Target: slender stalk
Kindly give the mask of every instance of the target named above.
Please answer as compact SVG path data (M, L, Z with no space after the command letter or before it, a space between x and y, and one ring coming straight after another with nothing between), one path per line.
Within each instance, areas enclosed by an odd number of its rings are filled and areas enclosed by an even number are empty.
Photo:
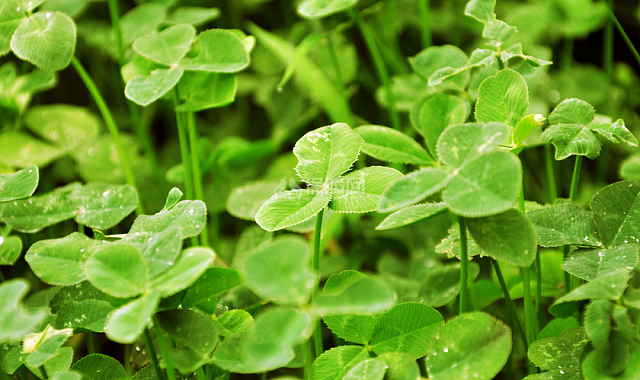
M137 190L135 180L119 131L112 114L94 82L80 62L76 57L72 57L71 62L72 65L84 83L96 104L111 135L114 141L127 183ZM137 209L137 214L143 214L144 212L141 202L138 202Z
M96 334L93 332L88 332L84 335L86 335L87 347L89 354L93 354L98 353L100 352L100 348L98 343Z
M468 310L468 272L469 262L468 255L467 232L466 223L465 218L458 216L458 218L460 233L461 251L460 258L461 262L460 273L460 282L459 305L459 314L465 314Z
M46 370L45 371L44 366L40 366L38 369L39 375L40 375L40 379L44 380L48 380L48 376Z
M423 48L431 47L432 43L432 38L430 24L430 19L429 0L419 0L418 5L420 16L421 37Z
M159 345L165 367L168 380L177 380L172 360L168 342L164 336L163 332L156 320L155 326L156 330L156 339Z
M197 136L195 114L192 112L187 112L187 124L189 145L190 159L192 170L192 176L194 191L195 199L203 200L204 196L200 166L197 151ZM208 228L205 226L200 235L201 245L204 246L209 246Z
M565 71L571 68L573 62L574 42L573 38L566 37L564 41L561 63L561 70Z
M603 2L607 7L611 18L626 44L635 58L640 67L640 54L635 47L633 43L624 30L623 26L619 22L612 9L607 1Z
M314 235L314 243L313 250L312 267L317 279L315 284L318 284L320 280L320 262L322 254L320 247L321 241L321 230L322 226L324 209L317 214ZM313 358L314 360L323 353L323 346L321 326L320 321L317 321L313 334L314 350L314 354ZM319 293L319 287L316 285L312 294L312 303Z
M536 318L531 295L530 282L530 267L522 267L521 271L524 293L525 324L526 336L526 347L528 348L535 340L535 332L534 325ZM529 373L535 373L535 366L530 365Z
M507 305L507 310L512 316L514 320L519 334L523 342L527 341L525 333L523 328L518 317L515 304L513 300L510 296L509 291L497 260L493 259L491 261L495 272L504 295Z
M193 178L192 173L191 156L189 150L189 144L187 128L184 119L184 113L176 112L176 121L181 157L185 188L185 194L188 199L194 199ZM176 106L178 102L177 98L177 94L174 90L174 103Z
M160 380L165 380L165 377L159 365L158 357L157 356L149 329L145 329L143 333L146 346L149 353L149 357L157 377Z
M197 380L207 380L202 366L195 370L196 374Z
M555 203L558 197L557 186L555 176L554 161L552 157L552 153L550 144L544 144L545 153L545 161L547 181L548 188L551 204Z
M348 11L349 16L359 29L362 35L366 45L372 57L377 74L385 89L389 110L389 114L392 127L398 130L401 128L400 119L396 106L395 97L391 84L389 73L385 64L383 58L372 31L364 21L358 12L354 8L350 8Z
M604 29L603 42L603 66L609 80L611 81L613 76L614 47L614 24L610 16L606 24ZM606 3L607 1L612 12L614 8L614 0L605 0Z
M8 374L4 372L4 370L2 368L2 363L0 363L0 380L10 380L10 378Z
M577 194L580 176L581 167L582 161L582 156L578 155L576 157L574 168L571 185L570 194L569 198L574 201L577 199Z
M534 327L536 337L539 332L540 324L543 318L544 314L544 310L542 304L542 270L540 252L538 251L536 255L535 263L536 265L536 319L537 323Z
M0 284L5 281L5 279L3 275L2 274L1 269L0 272Z

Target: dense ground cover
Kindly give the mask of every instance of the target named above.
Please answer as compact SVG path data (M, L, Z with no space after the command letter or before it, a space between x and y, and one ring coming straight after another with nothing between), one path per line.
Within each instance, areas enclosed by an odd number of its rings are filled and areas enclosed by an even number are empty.
M637 277L640 241L639 67L640 3L581 0L498 1L356 0L233 0L229 1L3 0L0 13L0 380L225 379L402 380L427 379L640 379L640 286Z

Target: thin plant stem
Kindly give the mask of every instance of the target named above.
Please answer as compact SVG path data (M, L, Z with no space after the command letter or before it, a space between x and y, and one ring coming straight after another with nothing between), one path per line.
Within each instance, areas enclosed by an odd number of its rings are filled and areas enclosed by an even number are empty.
M574 168L571 185L569 198L574 202L577 198L577 194L580 176L582 160L582 156L578 155L576 157Z
M603 41L603 66L604 70L608 78L611 82L613 75L614 47L614 24L611 17L609 17L605 26L604 30ZM605 2L608 2L610 8L613 12L614 6L614 0L605 0Z
M135 104L127 99L127 105L135 131L139 138L143 149L147 155L154 169L155 174L161 178L163 177L158 164L157 156L153 147L150 136L142 124L139 109ZM120 24L120 14L118 4L118 0L108 0L108 5L115 42L118 60L119 69L121 70L125 63L125 52Z
M515 304L509 293L509 291L500 267L498 261L493 258L491 261L499 283L504 295L507 305L507 311L511 314L513 318L519 334L523 342L527 341L525 333L523 328L518 317Z
M194 199L193 178L192 173L191 156L189 150L189 144L187 128L185 124L184 113L180 112L176 112L176 121L181 157L183 173L185 188L185 192L187 199ZM173 91L174 106L178 104L178 99L177 92Z
M118 128L111 112L99 91L93 80L76 57L72 57L71 62L72 65L84 83L96 104L111 135L114 141L127 183L137 191L135 180ZM137 214L143 214L144 212L141 202L138 202L137 209Z
M155 323L156 335L156 339L160 348L162 354L163 360L166 370L168 380L177 380L170 352L169 345L156 318Z
M316 276L316 285L312 294L312 303L319 293L320 269L320 261L322 256L321 247L321 232L323 219L324 209L317 214L314 234L312 266L314 272ZM321 326L321 322L317 320L313 335L314 353L313 359L315 359L323 353L323 346Z
M526 336L526 347L528 348L535 340L535 335L534 322L536 318L531 295L530 282L530 267L522 267L521 271L524 293L525 324ZM534 373L530 369L530 373Z
M192 168L192 176L195 199L203 200L204 196L200 166L197 151L197 136L195 114L192 112L187 112L187 123L189 146L190 156L190 160ZM200 235L201 246L209 246L209 239L207 226L204 227Z
M158 357L157 356L149 329L145 329L143 334L146 346L149 353L149 357L155 372L159 380L165 380L165 377L159 365Z
M97 337L95 333L93 332L88 332L87 331L86 336L87 347L89 354L93 354L101 352L100 351L99 346L97 341Z
M536 319L537 322L534 327L536 336L539 332L540 325L541 319L544 315L544 310L542 306L542 267L541 262L540 251L538 251L536 255L535 261L536 267L536 314L537 318Z
M615 15L611 7L607 1L604 1L604 3L607 7L611 18L622 37L632 54L635 58L640 67L640 55L629 37Z
M555 176L555 171L554 162L553 158L550 144L545 144L544 147L545 161L547 181L549 195L552 205L557 200L558 196L557 186Z
M562 55L561 64L561 70L565 71L571 68L573 61L574 42L573 38L567 37L564 40Z
M39 375L40 375L40 379L44 380L48 380L48 376L46 370L45 371L44 366L40 366L38 369Z
M0 272L0 284L5 281L5 279L3 275L2 274L1 269Z
M359 13L354 8L350 8L348 11L349 16L357 26L361 33L367 47L372 57L374 65L380 80L382 83L386 93L389 110L390 121L393 128L399 130L401 126L399 114L396 106L395 97L391 84L390 76L379 48L372 31L364 21Z
M197 380L206 380L206 377L204 372L203 367L198 367L200 368L197 368L195 372L196 372Z
M432 37L430 25L430 8L429 0L418 0L418 5L420 17L420 25L421 37L423 48L429 48L432 44Z
M8 374L4 372L3 368L2 370L2 365L0 362L0 380L10 380L10 378Z
M459 314L465 314L468 310L468 272L469 262L468 255L467 232L465 217L458 216L460 235L461 250L460 257L461 262L460 273L460 282L459 305Z

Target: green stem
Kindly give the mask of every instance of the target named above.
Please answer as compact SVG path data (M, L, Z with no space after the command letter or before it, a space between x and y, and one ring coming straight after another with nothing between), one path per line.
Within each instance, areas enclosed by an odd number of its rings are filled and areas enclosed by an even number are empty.
M540 252L538 251L536 255L535 264L536 262L536 319L537 323L534 327L536 337L539 332L540 323L543 318L544 314L544 310L542 306L542 270Z
M48 380L48 376L46 370L45 371L44 366L40 366L38 369L39 375L40 373L40 378L43 380Z
M533 306L530 283L530 267L521 267L521 275L523 284L524 294L525 322L525 327L527 340L526 340L528 348L535 340L535 332L534 327L535 319L535 312Z
M349 15L360 31L367 47L372 57L378 76L384 87L386 92L390 118L392 127L398 130L401 128L400 119L396 106L395 97L391 84L391 82L388 71L372 31L364 21L358 12L353 7L348 10Z
M196 122L194 113L190 111L187 115L187 122L189 146L190 158L192 169L192 176L194 187L194 194L196 199L203 200L204 196L200 166L200 160L198 159ZM203 246L209 246L208 228L205 226L202 231L200 237L202 247Z
M320 262L322 255L320 247L321 243L321 232L323 219L324 209L323 209L317 214L314 234L312 267L316 276L316 285L312 294L312 302L314 302L319 292L320 270ZM314 349L314 354L313 358L314 360L324 352L323 347L321 324L321 322L317 320L313 335Z
M574 41L572 38L566 37L564 40L561 63L561 70L565 71L571 68L573 61Z
M461 262L460 273L460 282L459 305L459 315L466 313L468 310L468 272L469 262L468 255L467 232L465 217L458 216L460 235L461 251L460 258Z
M137 190L134 176L117 126L111 112L99 91L93 80L76 57L72 57L71 62L72 65L84 83L95 102L114 141L127 183ZM141 202L138 202L137 209L137 214L143 214L144 212Z
M604 29L603 44L603 66L609 80L610 82L613 77L614 46L614 24L610 16ZM605 2L608 2L611 10L613 11L614 4L614 0L605 0Z
M145 329L143 334L145 342L149 355L150 360L152 364L157 377L160 380L165 380L165 377L159 365L158 357L157 356L149 329Z
M100 351L99 346L96 338L97 338L96 334L93 332L88 332L84 335L86 335L87 347L89 354L93 354L101 352Z
M418 4L420 16L421 37L423 46L423 48L431 47L432 43L432 38L430 24L430 19L429 0L418 0Z
M632 42L624 30L622 26L619 22L612 9L607 1L603 2L607 6L610 16L619 32L623 38L628 47L635 58L640 67L640 55Z
M569 198L574 202L577 198L577 194L580 176L582 159L582 156L578 155L576 157L574 168L571 185L570 194Z
M179 142L181 157L185 188L185 192L187 199L194 199L193 179L192 172L192 166L190 160L191 158L189 150L188 132L184 120L184 113L176 112L176 122L178 133ZM177 105L177 95L174 91L174 104Z
M177 380L174 368L168 343L158 322L157 318L155 318L156 338L161 351L163 360L166 370L168 380Z
M198 368L197 368L195 372L196 372L197 380L206 380L205 374L203 368L204 367L200 367Z
M554 161L552 157L551 144L544 144L545 154L545 160L547 180L548 189L551 202L549 203L554 204L558 196L555 175Z
M495 272L504 295L507 305L507 310L512 316L514 320L519 334L523 342L526 343L527 339L523 328L518 317L515 304L510 296L509 291L497 260L493 259L491 261L493 265Z

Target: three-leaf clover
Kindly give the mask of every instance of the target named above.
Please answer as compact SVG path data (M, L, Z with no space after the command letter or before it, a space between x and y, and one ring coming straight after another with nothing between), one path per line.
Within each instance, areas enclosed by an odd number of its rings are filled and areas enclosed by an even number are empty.
M353 171L343 176L356 160L364 143L363 139L343 122L323 127L307 133L297 142L293 150L299 161L295 169L301 179L309 185L306 189L299 189L279 192L264 203L256 215L256 221L264 230L275 231L295 225L311 218L327 206L334 211L349 213L363 213L377 210L381 195L391 182L401 177L401 173L392 168L375 166Z

